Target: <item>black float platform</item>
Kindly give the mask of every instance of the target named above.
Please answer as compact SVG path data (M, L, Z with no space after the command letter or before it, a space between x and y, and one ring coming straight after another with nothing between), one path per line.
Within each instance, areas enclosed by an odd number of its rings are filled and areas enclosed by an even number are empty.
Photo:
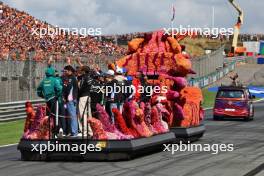
M175 141L175 134L172 132L157 135L147 138L143 138L127 140L112 140L104 141L84 139L59 139L47 141L48 140L27 140L21 139L21 140L17 148L21 153L21 159L27 161L52 161L56 160L65 161L102 161L127 160L135 158L135 157L145 155L149 153L152 153L158 150L162 149L163 145L161 144L170 143ZM88 145L91 144L95 145L98 144L103 147L101 151L86 152L86 154L80 154L80 151L76 152L60 152L56 151L50 152L44 152L41 156L39 152L32 152L33 147L32 144L36 145L37 144L48 144L48 142L53 144L57 143L62 144L77 144L79 145L84 144Z
M202 124L196 127L185 128L181 127L174 127L170 128L170 132L173 132L175 134L176 138L175 137L176 142L183 141L181 142L187 143L188 141L193 142L199 140L203 135L205 131L205 126Z

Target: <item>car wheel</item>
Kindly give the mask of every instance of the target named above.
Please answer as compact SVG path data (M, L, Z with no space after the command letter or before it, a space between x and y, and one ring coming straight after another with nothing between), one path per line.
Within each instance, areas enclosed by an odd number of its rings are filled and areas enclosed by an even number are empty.
M249 115L249 116L244 118L245 121L252 121L254 116Z
M249 120L254 120L254 112L253 115L249 117Z

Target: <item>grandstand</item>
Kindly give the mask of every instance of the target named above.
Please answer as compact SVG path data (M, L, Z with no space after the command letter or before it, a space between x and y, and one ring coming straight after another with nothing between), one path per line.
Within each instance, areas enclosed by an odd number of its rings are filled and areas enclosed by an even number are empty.
M10 7L2 3L2 13L0 21L1 26L0 31L0 41L3 45L0 46L0 59L4 59L8 58L8 54L14 60L26 60L28 52L35 51L36 53L34 60L39 61L45 59L48 55L52 53L56 59L60 59L62 54L68 53L72 55L77 54L93 54L98 56L102 54L109 55L116 55L124 53L124 49L116 45L111 42L99 41L95 37L91 36L87 36L73 35L66 33L65 36L63 32L61 35L44 35L46 36L33 35L33 31L36 29L48 28L55 28L55 27L43 21L37 19L25 12Z

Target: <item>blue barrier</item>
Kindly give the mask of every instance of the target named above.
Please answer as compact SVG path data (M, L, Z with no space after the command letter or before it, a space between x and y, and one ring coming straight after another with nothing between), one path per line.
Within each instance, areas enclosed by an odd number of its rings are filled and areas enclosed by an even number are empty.
M257 64L264 64L264 57L261 57L257 59Z

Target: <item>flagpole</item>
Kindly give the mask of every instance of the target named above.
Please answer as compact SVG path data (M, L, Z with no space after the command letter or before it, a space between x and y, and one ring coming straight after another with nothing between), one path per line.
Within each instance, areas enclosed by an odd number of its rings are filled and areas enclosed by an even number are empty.
M171 25L171 36L174 37L174 27L173 29L174 24L175 12L175 8L173 3L172 6L172 12Z
M215 26L215 8L216 7L212 6L212 28L216 27Z
M174 24L173 20L171 20L171 37L174 37L174 32L173 28Z

